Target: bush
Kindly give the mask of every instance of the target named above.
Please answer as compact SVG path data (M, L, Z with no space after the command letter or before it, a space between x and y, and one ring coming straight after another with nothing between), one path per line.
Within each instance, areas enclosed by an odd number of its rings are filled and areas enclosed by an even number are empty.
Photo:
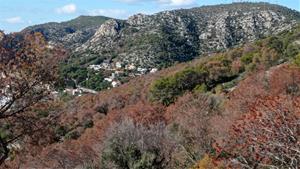
M300 66L300 54L299 54L295 57L294 62L294 64L298 66L299 68Z
M86 121L85 121L83 125L85 129L90 128L91 128L95 125L94 124L92 120L88 120Z
M120 124L116 124L112 126L107 133L107 139L105 140L103 153L102 154L101 165L104 169L108 169L112 168L121 169L125 168L132 169L156 169L167 168L166 164L167 165L170 159L170 153L172 145L171 141L169 141L165 130L165 126L161 123L147 127L140 125L135 125L131 120L125 120Z
M278 53L283 53L284 44L283 43L278 37L270 37L267 42L269 47L276 50Z
M177 87L176 84L175 78L171 77L166 77L168 78L163 78L156 81L154 83L151 87L150 89L151 95L153 101L157 101L165 105L169 105L174 102L176 97L180 95L181 93Z
M96 107L96 111L101 114L107 115L107 114L109 110L108 108L108 104L103 104L101 105Z
M198 163L193 167L190 169L216 169L219 168L215 166L213 162L213 160L210 156L209 158L209 155L205 155L203 159L198 162L200 163Z
M293 45L294 44L290 44L287 46L286 53L287 57L293 58L294 57L298 54L300 50L299 46Z
M37 116L40 118L45 118L49 116L49 111L47 110L42 110L38 112L37 111Z
M253 53L249 53L244 55L241 57L242 64L243 63L246 65L250 64L251 63L252 63L254 56L254 54Z
M80 137L80 133L77 131L72 131L70 132L65 135L65 138L69 140L72 139L78 139Z
M194 92L201 93L206 93L208 90L207 86L204 84L200 84L202 85L198 85L194 88Z
M167 106L175 102L176 98L181 95L186 91L190 91L194 89L197 85L204 83L207 75L207 72L200 68L189 68L177 73L173 76L162 78L154 82L150 89L152 100L160 102Z

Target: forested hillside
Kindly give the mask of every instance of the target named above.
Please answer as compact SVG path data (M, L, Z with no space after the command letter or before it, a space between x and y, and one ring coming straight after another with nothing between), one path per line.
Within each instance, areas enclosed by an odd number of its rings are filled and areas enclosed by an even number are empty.
M49 130L46 137L39 137L24 143L22 149L16 151L15 158L5 165L10 166L20 166L20 168L121 168L223 168L264 168L270 166L281 168L299 168L299 115L300 49L299 39L300 31L298 26L289 31L285 31L279 34L223 52L200 58L190 62L179 64L156 73L133 79L128 83L116 88L102 92L96 95L87 95L75 98L65 97L51 102L49 111L43 113L43 118L56 117L56 122Z
M83 16L67 22L59 23L50 23L27 28L22 32L41 32L51 44L65 47L70 50L70 55L61 66L61 77L65 83L60 88L78 88L81 86L98 91L116 86L127 82L132 77L139 76L154 71L171 66L176 63L185 62L209 53L220 52L236 46L288 30L292 28L300 18L299 12L277 5L266 3L235 3L224 5L205 6L197 8L166 11L151 15L137 14L130 17L126 20L112 19L104 17L91 17ZM113 81L106 82L104 78L109 78Z
M97 17L82 16L71 21L59 23L50 23L29 27L18 33L5 34L0 31L0 168L11 169L168 169L298 169L300 165L300 13L281 6L265 3L234 3L226 5L205 6L197 8L166 11L151 15L137 14L125 20Z

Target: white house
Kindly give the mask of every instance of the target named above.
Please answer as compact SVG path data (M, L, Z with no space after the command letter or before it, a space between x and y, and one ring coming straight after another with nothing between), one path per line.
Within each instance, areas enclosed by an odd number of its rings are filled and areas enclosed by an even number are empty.
M113 88L118 87L121 83L118 81L112 81L111 85L112 85Z
M137 70L139 72L142 74L145 74L148 70L146 68L142 68L138 67Z
M156 68L152 68L150 72L150 73L154 73L158 71L158 69Z
M114 81L113 80L112 78L106 78L103 80L110 82Z
M116 68L120 69L121 67L122 69L122 65L121 62L116 62L115 66L116 64Z
M128 65L127 65L126 69L131 70L135 70L136 68L136 66L132 64Z
M92 69L96 71L99 71L101 69L101 65L89 65L89 67L87 68Z

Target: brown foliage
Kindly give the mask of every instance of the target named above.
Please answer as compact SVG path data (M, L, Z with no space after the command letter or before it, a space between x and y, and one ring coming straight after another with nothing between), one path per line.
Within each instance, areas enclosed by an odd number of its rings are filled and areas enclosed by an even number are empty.
M231 132L231 137L226 142L226 146L225 151L229 153L229 156L232 160L231 165L236 167L247 168L263 168L267 167L274 168L287 168L296 169L299 167L300 159L300 113L299 104L300 98L293 98L289 96L284 97L269 97L257 100L251 107L251 112L245 115L233 125Z
M216 96L211 96L203 94L195 94L189 93L179 99L175 104L169 107L166 114L169 124L169 130L170 130L174 140L177 144L178 147L176 152L174 152L173 157L175 161L176 159L177 168L185 168L190 167L203 157L202 156L206 153L209 153L212 148L211 144L213 140L212 135L212 125L210 120L213 116L217 116L219 114L221 99Z
M32 107L45 100L49 94L54 83L57 77L56 70L57 63L64 53L59 50L50 50L48 47L41 34L38 33L34 34L28 34L24 35L20 34L14 34L5 36L0 43L0 73L1 71L0 80L0 97L1 101L0 108L0 127L9 126L3 131L9 134L0 137L0 165L8 158L10 149L8 147L16 143L17 140L26 135L30 135L41 129L41 124L42 124L32 111Z

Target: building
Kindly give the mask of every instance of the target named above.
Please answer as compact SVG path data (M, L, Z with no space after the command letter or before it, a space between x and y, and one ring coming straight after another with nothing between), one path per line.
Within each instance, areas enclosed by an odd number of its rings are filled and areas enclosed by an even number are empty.
M111 85L112 85L113 88L117 87L121 85L121 82L117 81L112 81Z
M92 69L96 71L99 71L101 69L101 65L89 65L89 67L87 68Z
M156 68L152 68L150 72L150 73L154 73L158 71L158 69Z
M143 68L138 67L137 70L139 72L142 74L146 74L148 70L149 69Z
M122 66L121 62L116 62L115 67L116 65L117 70L118 69L122 68Z
M113 80L113 79L109 77L110 78L106 78L103 80L110 82L114 81Z
M136 68L136 66L132 64L128 65L127 64L125 69L130 70L135 70Z
M82 90L78 89L72 89L68 88L64 90L64 93L67 93L74 96L79 95L81 95L83 93Z

